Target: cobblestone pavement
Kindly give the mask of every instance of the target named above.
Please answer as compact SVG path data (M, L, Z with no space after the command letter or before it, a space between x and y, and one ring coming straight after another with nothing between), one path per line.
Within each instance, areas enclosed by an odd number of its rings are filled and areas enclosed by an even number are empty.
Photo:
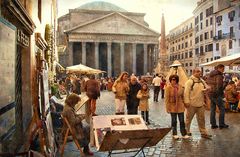
M198 128L196 118L193 119L191 127L192 138L187 140L183 139L176 140L172 139L171 132L168 133L156 146L143 149L147 157L239 157L240 155L240 113L226 113L225 118L226 123L231 126L227 129L217 129L211 130L209 122L209 111L206 111L206 127L209 133L209 134L213 135L212 139L207 139L201 138ZM163 99L159 99L159 102L153 102L153 96L151 96L150 100L150 127L152 128L161 127L165 127L169 126L171 122L170 115L165 112L165 106L163 102ZM113 93L106 91L101 92L101 98L97 102L97 114L101 115L105 115L114 114L115 109L114 102L114 97ZM64 156L71 157L76 157L80 155L73 143L68 143L67 148L66 146ZM94 156L99 157L108 156L107 152L97 152L95 148L90 148L94 151ZM135 155L133 154L129 153L127 154L111 155L114 157L127 157ZM143 155L142 153L137 156L142 157Z

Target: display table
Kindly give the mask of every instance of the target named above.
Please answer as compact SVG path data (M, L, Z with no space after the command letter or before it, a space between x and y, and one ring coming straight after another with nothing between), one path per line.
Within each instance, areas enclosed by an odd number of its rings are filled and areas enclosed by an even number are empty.
M107 151L109 152L108 156L111 156L111 154L117 154L112 152L115 150L126 150L135 148L139 148L139 149L134 156L135 156L140 152L142 152L144 156L143 148L153 146L157 144L172 128L161 128L149 129L140 115L105 115L101 116L93 116L93 128L95 139L95 145L98 151ZM123 153L128 153L132 151L130 151L120 152Z

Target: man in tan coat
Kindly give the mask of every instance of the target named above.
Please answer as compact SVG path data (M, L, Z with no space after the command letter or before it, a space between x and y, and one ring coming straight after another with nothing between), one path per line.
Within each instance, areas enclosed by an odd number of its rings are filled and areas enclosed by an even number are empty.
M206 83L201 78L201 71L198 67L193 70L193 74L186 83L185 85L184 96L184 101L186 108L187 106L186 121L186 127L187 133L190 137L191 135L190 128L191 122L195 114L197 115L197 120L199 128L200 134L201 132L201 137L206 138L211 138L211 135L208 134L205 127L205 106L204 108L205 102L205 91L207 87Z

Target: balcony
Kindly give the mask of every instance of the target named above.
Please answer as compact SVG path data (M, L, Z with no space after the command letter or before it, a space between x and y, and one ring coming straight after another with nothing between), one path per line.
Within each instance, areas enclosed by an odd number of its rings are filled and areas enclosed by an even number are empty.
M223 33L222 35L216 36L213 37L213 40L217 40L230 39L235 39L235 33Z

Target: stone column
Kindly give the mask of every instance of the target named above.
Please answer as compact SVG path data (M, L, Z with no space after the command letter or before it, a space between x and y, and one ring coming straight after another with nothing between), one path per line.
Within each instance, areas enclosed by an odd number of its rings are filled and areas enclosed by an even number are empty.
M132 43L133 47L132 51L133 50L132 54L133 53L133 54L132 57L133 55L133 59L132 62L133 60L132 66L133 64L133 72L136 76L136 43ZM130 73L130 75L131 75L131 74Z
M109 42L107 44L107 59L108 73L108 77L111 77L112 75L112 59L111 44L113 43Z
M86 65L86 42L82 42L82 64L85 65Z
M147 68L148 70L147 65L148 65L147 62L147 52L148 54L147 49L147 44L144 44L144 74L148 73L147 72Z
M125 71L124 70L124 43L120 43L120 53L121 59L120 57L121 61L120 60L121 67L121 72Z
M95 68L98 69L99 69L99 43L97 42L95 42Z
M68 61L67 65L72 66L73 64L73 42L69 42L68 45Z

